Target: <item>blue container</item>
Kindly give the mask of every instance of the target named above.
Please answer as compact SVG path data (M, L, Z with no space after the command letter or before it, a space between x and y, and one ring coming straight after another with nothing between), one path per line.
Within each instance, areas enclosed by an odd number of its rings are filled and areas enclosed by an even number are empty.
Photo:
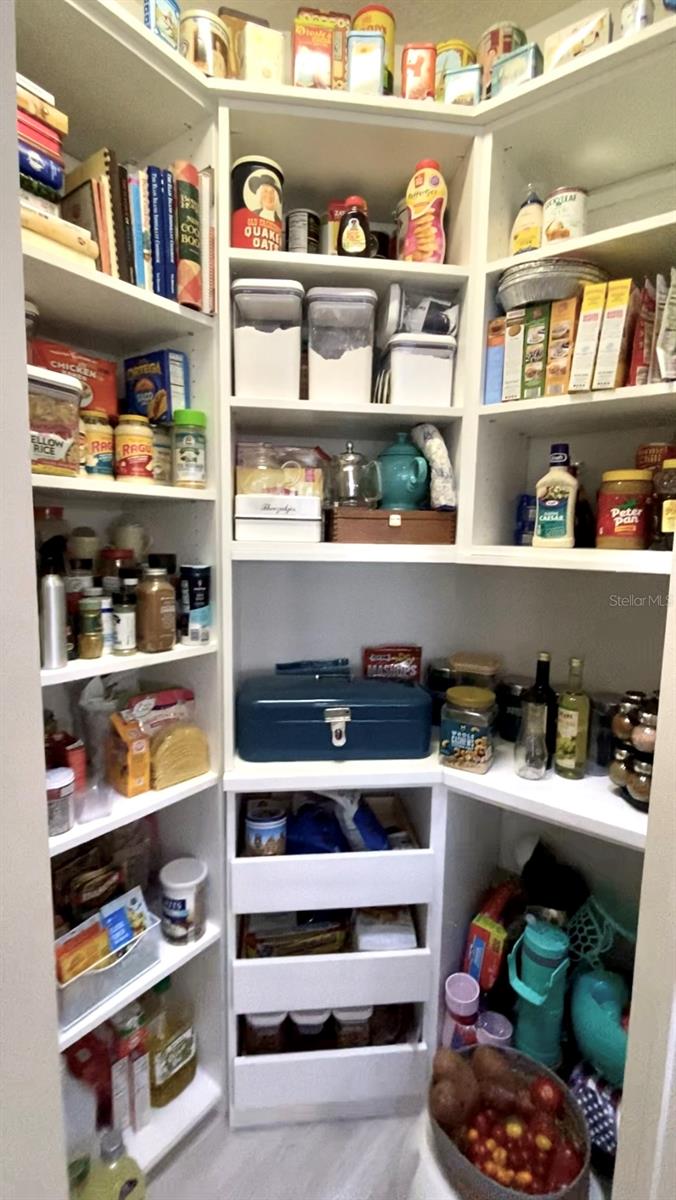
M508 958L510 984L518 996L516 1005L517 1015L514 1044L516 1048L552 1068L557 1067L561 1060L561 1027L563 1016L568 966L569 938L564 931L543 921L536 921L527 926Z
M419 685L386 680L273 676L251 679L241 687L237 700L237 736L239 753L246 761L348 761L360 759L398 759L427 757L430 747L432 701L429 694Z

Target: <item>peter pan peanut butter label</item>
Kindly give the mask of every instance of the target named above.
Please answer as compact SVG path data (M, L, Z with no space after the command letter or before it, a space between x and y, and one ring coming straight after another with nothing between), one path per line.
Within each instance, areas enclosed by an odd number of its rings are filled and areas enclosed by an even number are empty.
M601 493L598 498L597 519L597 537L611 537L645 541L648 534L647 506L644 497L615 493Z

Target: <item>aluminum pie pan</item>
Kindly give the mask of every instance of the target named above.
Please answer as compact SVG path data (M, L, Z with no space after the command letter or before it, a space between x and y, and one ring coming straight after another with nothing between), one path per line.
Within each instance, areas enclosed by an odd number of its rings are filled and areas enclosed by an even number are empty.
M585 283L606 283L609 277L607 272L593 264L573 259L551 259L546 262L527 264L516 264L503 273L497 286L497 298L505 312L527 304L561 300L581 296Z

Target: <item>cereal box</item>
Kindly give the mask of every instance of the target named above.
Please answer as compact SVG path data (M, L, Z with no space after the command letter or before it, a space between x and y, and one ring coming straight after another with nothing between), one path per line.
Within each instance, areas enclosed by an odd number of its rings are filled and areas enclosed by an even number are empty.
M579 301L576 297L554 302L551 307L550 329L545 381L545 396L563 395L568 392L574 345L578 317Z
M502 398L502 390L505 349L505 329L506 323L504 317L497 317L488 322L483 404L487 405L500 403Z
M523 355L526 312L526 308L517 308L507 312L505 320L505 341L504 364L502 388L502 402L521 399Z
M569 383L569 392L590 391L596 358L599 337L605 304L607 284L585 284L575 343Z
M300 8L294 21L293 44L293 84L300 87L329 89L332 87L334 22L327 14L323 14L316 10Z
M113 361L88 355L59 342L35 338L31 342L32 365L75 376L82 382L83 390L80 407L104 411L107 416L117 416L118 412L116 373L116 365Z
M126 413L148 417L152 423L170 423L176 410L190 408L190 396L188 362L186 353L173 350L159 350L150 354L129 358L124 361L124 368L126 395Z

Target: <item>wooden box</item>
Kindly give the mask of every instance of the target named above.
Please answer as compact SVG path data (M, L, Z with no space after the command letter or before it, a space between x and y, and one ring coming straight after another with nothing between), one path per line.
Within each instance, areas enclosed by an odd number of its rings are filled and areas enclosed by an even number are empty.
M405 544L451 544L455 543L457 515L455 511L407 511L343 507L327 511L326 519L326 540L330 542L349 543Z

